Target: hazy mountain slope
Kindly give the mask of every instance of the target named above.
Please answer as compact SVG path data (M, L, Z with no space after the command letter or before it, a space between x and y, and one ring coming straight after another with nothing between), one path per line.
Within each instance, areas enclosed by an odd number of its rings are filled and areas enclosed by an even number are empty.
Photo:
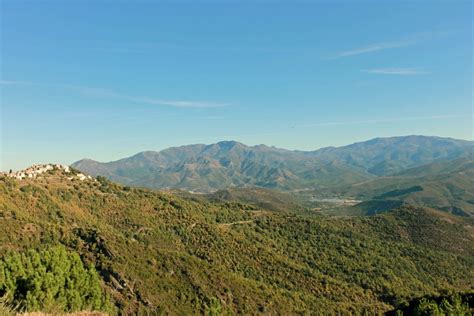
M76 162L72 166L82 171L95 175L103 175L119 182L136 186L155 188L177 188L189 190L208 191L230 187L256 186L287 189L300 188L317 184L350 183L371 178L369 174L351 168L341 163L319 161L302 153L275 148L262 145L250 147L234 141L228 141L210 145L194 145L164 150L168 157L171 151L175 154L172 159L162 159L162 152L155 153L151 152L141 153L132 157L109 163L100 163L88 160L83 160ZM335 175L344 175L344 178L336 179Z
M249 211L236 204L192 201L169 194L125 187L103 180L68 180L69 175L55 173L33 180L0 179L0 255L7 250L23 251L30 248L43 248L60 243L80 254L85 263L93 263L102 277L104 286L123 314L166 313L190 314L198 312L296 314L308 311L331 313L382 312L395 308L400 302L427 295L439 295L441 291L468 291L474 276L474 244L473 223L468 219L421 209L405 208L383 215L366 218L347 218L305 217L254 210Z
M448 138L421 136L407 136L405 137L377 138L371 140L337 148L325 148L314 152L314 156L330 161L340 161L355 167L358 167L376 175L388 175L400 172L406 169L441 160L450 160L464 157L473 159L473 142Z
M463 174L467 173L474 172L474 157L467 157L465 158L461 158L448 161L442 161L424 165L419 167L411 168L402 172L394 175L397 176L407 176L411 177L422 176L428 177L431 176L438 177L444 174L455 174L453 173Z
M159 152L143 152L129 158L107 163L101 163L89 160L82 160L72 164L75 168L94 175L102 175L114 180L130 185L154 188L177 188L189 190L208 191L230 187L257 186L287 190L311 188L317 186L338 186L351 184L371 179L381 175L386 175L401 172L406 169L437 161L450 160L472 155L472 142L434 137L409 136L407 137L381 138L338 148L326 148L311 152L291 151L262 145L249 147L235 141L227 141L209 145L193 145L167 149Z
M346 196L353 196L366 201L358 207L364 211L370 210L374 212L388 209L401 203L391 203L397 201L416 206L425 206L447 211L457 215L474 216L474 160L462 158L453 161L439 162L411 169L391 177L383 177L338 189L332 192Z
M195 155L201 151L204 145L192 145L186 146L169 148L159 152L148 151L142 152L130 157L107 163L102 163L88 159L80 160L72 165L77 169L92 175L102 175L121 182L132 182L133 180L147 175L151 172L156 172L179 163L184 160Z

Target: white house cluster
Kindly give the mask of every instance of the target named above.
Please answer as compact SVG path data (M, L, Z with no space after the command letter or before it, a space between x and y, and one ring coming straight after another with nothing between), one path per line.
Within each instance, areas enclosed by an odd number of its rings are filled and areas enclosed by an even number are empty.
M38 164L30 167L26 169L14 172L12 170L8 173L3 173L3 175L12 178L19 180L28 179L26 178L35 179L40 175L52 171L59 171L72 175L67 179L71 180L75 177L82 181L88 179L92 179L92 177L81 173L74 174L69 166L65 165L57 164Z

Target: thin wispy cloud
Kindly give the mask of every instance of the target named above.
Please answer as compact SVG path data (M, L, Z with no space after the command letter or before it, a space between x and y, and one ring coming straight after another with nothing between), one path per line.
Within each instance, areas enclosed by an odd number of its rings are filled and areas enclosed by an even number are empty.
M375 69L371 69L362 70L360 71L373 74L392 75L400 75L405 76L418 75L429 74L430 72L416 68L377 68Z
M172 100L167 100L150 98L134 97L127 96L121 95L116 95L116 97L134 102L155 105L165 105L174 107L189 108L209 108L224 107L230 105L227 103L219 103L204 101L194 101Z
M111 90L93 87L56 83L43 83L24 81L0 80L0 85L25 85L60 88L74 90L81 94L94 97L98 97L129 101L136 103L164 106L168 106L180 108L211 108L224 107L230 105L229 103L224 103L207 101L197 100L169 100L165 99L140 96L132 96L124 94Z
M447 32L433 31L435 32L419 32L403 38L396 40L382 41L373 43L363 46L353 48L342 51L335 54L328 59L336 59L349 57L366 54L372 53L385 50L400 48L410 46L416 44L420 41L436 37L441 37L451 33Z
M347 50L338 53L334 55L331 59L335 59L347 57L364 54L371 53L379 51L384 50L408 46L416 43L416 40L412 39L410 40L405 40L386 42L381 42L372 44L365 46Z
M223 116L201 116L203 117L198 117L195 119L208 120L223 120L226 118Z

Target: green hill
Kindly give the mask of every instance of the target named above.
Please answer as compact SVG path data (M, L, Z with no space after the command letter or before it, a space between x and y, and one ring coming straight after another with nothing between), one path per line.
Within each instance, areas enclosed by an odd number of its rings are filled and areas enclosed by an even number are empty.
M13 252L24 253L29 249L43 251L61 245L71 252L79 255L85 266L92 265L97 270L102 288L122 314L145 313L199 314L244 313L294 314L307 312L342 313L366 312L370 314L389 311L418 297L442 295L447 292L471 292L474 275L474 224L470 218L454 217L448 214L424 209L407 207L374 217L303 217L295 214L263 211L257 205L250 209L244 204L217 201L211 202L177 196L173 194L132 188L113 183L104 179L79 181L55 171L34 180L0 179L0 252L3 260ZM6 288L0 272L0 294ZM23 299L17 295L10 303L17 304Z
M381 177L376 179L338 188L329 188L325 194L334 194L353 197L365 201L352 209L359 214L371 214L385 211L404 204L434 208L462 216L474 216L474 160L468 159L458 159L453 161L439 162L407 170L394 176Z
M270 211L286 213L299 213L303 214L308 213L311 206L310 202L300 198L300 196L279 190L254 187L250 188L238 188L234 187L206 194L198 194L180 191L173 191L177 194L184 197L201 201L205 201L217 203L243 203L248 205L248 209L254 209L256 208Z

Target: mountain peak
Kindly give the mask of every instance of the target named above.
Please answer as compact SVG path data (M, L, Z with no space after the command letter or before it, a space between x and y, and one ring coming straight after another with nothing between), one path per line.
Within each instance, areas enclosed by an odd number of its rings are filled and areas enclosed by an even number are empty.
M98 161L88 158L84 158L80 160L75 163L99 163Z
M221 141L215 144L218 146L223 149L230 149L236 146L243 147L247 147L247 146L239 142L232 140L224 140L226 141Z

